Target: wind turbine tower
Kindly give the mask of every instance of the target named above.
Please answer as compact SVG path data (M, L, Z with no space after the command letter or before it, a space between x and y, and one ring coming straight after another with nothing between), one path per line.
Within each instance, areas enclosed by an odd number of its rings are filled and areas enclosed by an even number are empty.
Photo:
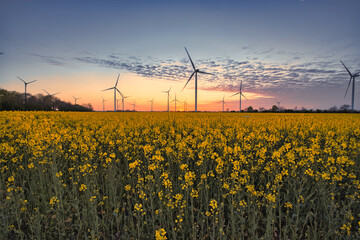
M277 100L276 101L278 106L278 110L280 113L280 104L281 102Z
M119 72L115 86L113 87L102 90L102 91L106 91L109 90L114 89L114 112L116 112L116 92L118 91L120 94L121 96L122 94L117 88L118 81L119 79L120 74Z
M123 96L122 94L122 111L124 112L125 111L124 108L124 102L125 104L124 100L125 102L125 98L131 97L129 96Z
M167 91L163 91L161 92L167 93L168 97L167 95L167 112L169 112L169 96L170 98L169 94L172 87L169 87L171 88Z
M230 97L234 96L238 94L239 94L239 98L240 96L239 101L239 112L241 112L241 101L243 96L246 100L247 99L243 93L242 90L242 82L241 80L240 85L239 92L238 92L231 96Z
M175 94L175 99L170 102L175 102L175 113L177 108L176 109L176 105L177 107L176 102L180 102L181 101L177 100L176 93Z
M134 109L133 109L135 113L136 109L136 105L135 100L133 104L130 104L134 106Z
M44 89L43 89L48 95L50 98L50 104L52 100L52 97L60 93L61 92L56 92L58 93L51 94ZM54 101L53 110L55 110L55 103Z
M185 50L188 56L194 70L194 72L193 72L188 80L182 90L184 90L184 89L193 76L195 75L195 112L197 112L197 74L199 73L211 75L215 75L210 73L209 73L202 71L201 72L198 68L197 70L186 48L185 46Z
M19 77L16 77L19 79L24 83L25 87L24 101L25 107L27 104L27 85L37 81L38 80L35 80L28 82L25 81Z
M77 100L81 99L82 98L77 98L73 96L71 97L73 97L75 101L75 105L77 105Z
M225 99L225 96L224 96L222 101L217 102L220 103L222 103L222 110L224 113L224 106L226 103L224 99Z
M154 98L151 100L147 102L151 102L151 112L153 112L153 102Z
M108 101L106 100L102 97L103 101L102 100L103 104L103 112L105 112L105 101Z
M349 87L351 83L352 80L352 92L351 107L352 113L354 110L354 103L355 87L355 78L358 77L360 72L358 72L354 74L352 74L341 60L340 61L343 65L347 71L350 76L350 78L345 95L344 94L344 98L346 97Z

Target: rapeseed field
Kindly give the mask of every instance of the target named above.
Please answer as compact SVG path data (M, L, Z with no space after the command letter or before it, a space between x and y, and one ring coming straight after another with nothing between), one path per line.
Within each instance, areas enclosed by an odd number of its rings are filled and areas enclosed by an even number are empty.
M360 239L360 114L294 114L196 113L72 113L50 112L0 112L0 239Z

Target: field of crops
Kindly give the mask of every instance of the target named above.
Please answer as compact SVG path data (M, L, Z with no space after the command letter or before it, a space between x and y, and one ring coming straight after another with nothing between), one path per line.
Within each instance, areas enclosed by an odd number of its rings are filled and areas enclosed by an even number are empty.
M360 239L360 115L348 114L281 114L195 113L68 113L46 112L1 112L0 120L0 239L210 239Z

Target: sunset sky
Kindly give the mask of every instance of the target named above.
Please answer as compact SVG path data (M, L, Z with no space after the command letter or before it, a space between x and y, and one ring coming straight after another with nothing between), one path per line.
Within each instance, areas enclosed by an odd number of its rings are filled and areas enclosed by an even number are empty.
M124 95L132 96L126 99L126 109L132 109L131 103L136 102L136 111L150 111L150 100L154 97L154 111L166 111L167 95L162 92L171 88L171 101L176 94L180 101L188 100L188 111L194 110L194 83L193 79L182 92L181 90L193 71L185 51L186 46L196 66L202 70L215 75L198 75L198 111L222 111L221 101L224 95L228 110L238 110L238 97L229 97L239 89L239 82L243 80L243 93L249 99L242 102L243 109L249 106L269 108L279 100L285 108L301 107L326 109L335 105L350 104L351 94L344 96L350 77L341 64L341 59L353 73L360 71L360 0L279 0L215 1L211 0L195 1L166 1L132 0L116 1L66 0L40 1L0 0L0 74L0 88L22 92L25 86L16 76L28 81L39 80L27 87L30 94L49 92L62 92L57 96L62 100L74 102L72 96L80 97L79 104L91 103L96 110L102 110L102 97L107 98L106 109L113 110L113 91L100 91L114 86L118 74L120 73L118 88ZM360 110L360 84L356 85L355 108ZM172 102L171 110L175 109ZM183 109L182 103L178 108Z

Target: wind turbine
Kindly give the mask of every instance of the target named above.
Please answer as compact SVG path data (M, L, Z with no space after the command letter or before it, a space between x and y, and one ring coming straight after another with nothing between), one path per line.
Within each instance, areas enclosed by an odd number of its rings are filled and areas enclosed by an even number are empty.
M52 94L51 94L44 89L43 89L48 95L50 98L50 103L51 101L53 96L54 96L60 93L61 92L59 92ZM53 110L55 110L55 101L54 103Z
M184 112L188 111L187 110L187 100L186 100L182 103L184 103Z
M222 101L217 102L220 103L222 103L222 110L224 113L224 104L226 104L225 100L224 102L225 97L226 96L224 96Z
M117 99L116 102L116 109L118 112L118 107L119 103L118 103L120 99Z
M125 96L121 95L122 97L122 110L124 113L124 102L125 98L131 97L129 96Z
M276 100L276 102L278 105L278 110L280 113L280 105L281 101Z
M186 48L185 46L185 50L188 56L194 70L194 72L193 72L188 80L182 90L183 91L186 86L193 76L195 75L195 112L197 112L197 74L199 73L211 75L215 75L210 73L209 73L202 71L201 72L198 68L197 70Z
M114 89L114 112L116 112L116 91L118 91L122 96L122 94L117 88L118 81L119 79L120 74L119 72L115 86L113 87L102 90L102 91L106 91L109 90Z
M136 105L135 100L133 104L130 104L134 106L134 113L136 110Z
M239 101L239 112L241 112L241 102L242 96L246 99L248 100L242 92L242 82L241 80L240 85L239 92L236 93L229 97L235 96L235 95L239 94L239 98L240 96Z
M350 78L346 92L344 96L345 99L346 96L351 82L352 80L352 98L351 105L352 113L354 110L354 103L355 87L355 77L358 77L360 72L358 72L354 74L352 74L341 60L340 61L343 65L349 74L350 76Z
M102 100L103 104L103 113L105 110L105 101L108 101L106 100L102 97L103 101Z
M170 102L175 102L175 113L176 111L176 102L180 102L178 99L177 101L176 94L175 92L175 99Z
M73 96L71 97L73 97L75 101L75 106L77 103L76 104L77 100L81 99L82 98L77 98Z
M16 77L19 79L24 83L25 87L24 101L25 107L27 103L27 85L37 81L38 80L34 80L29 82L25 82L24 80L19 77Z
M171 88L167 91L161 91L168 94L167 101L167 110L169 113L169 94L172 87L169 87Z
M151 112L153 112L153 102L154 98L151 100L147 102L151 102Z

